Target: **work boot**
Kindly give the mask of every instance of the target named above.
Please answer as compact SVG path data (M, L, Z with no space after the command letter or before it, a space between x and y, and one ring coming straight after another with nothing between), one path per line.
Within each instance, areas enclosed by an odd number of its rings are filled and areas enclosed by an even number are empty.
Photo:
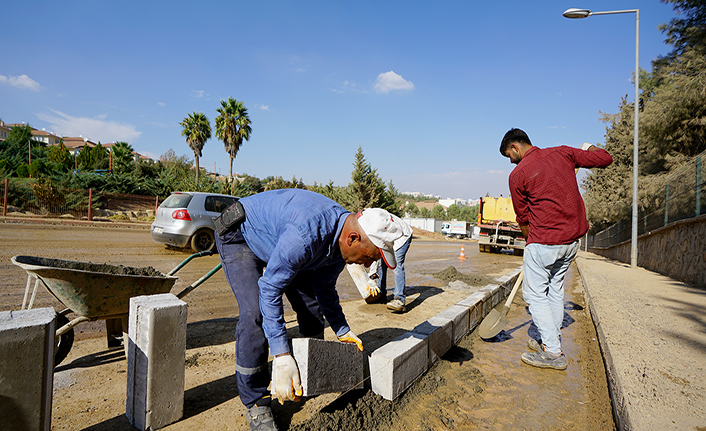
M562 352L558 357L546 351L542 350L534 353L523 353L521 356L521 361L529 365L541 368L548 368L560 370L566 370L568 363L564 354Z
M544 350L542 345L537 341L533 338L529 338L527 343L529 348L535 352L539 352Z
M395 313L402 313L406 311L406 308L404 302L397 298L396 298L391 301L387 303L386 308L390 310Z
M276 431L278 430L275 423L270 405L260 406L255 405L248 409L246 415L249 428L250 431Z

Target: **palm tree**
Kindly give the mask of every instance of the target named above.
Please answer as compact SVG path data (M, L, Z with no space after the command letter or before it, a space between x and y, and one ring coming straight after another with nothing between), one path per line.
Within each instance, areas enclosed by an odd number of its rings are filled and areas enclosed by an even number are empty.
M193 112L186 117L184 119L180 124L183 128L181 135L186 137L187 144L194 152L195 157L196 175L196 183L198 183L199 177L199 158L202 154L202 150L207 140L211 138L211 129L209 121L206 116L202 113Z
M113 156L115 171L118 173L127 173L130 169L130 165L135 163L134 151L131 145L125 142L116 142L110 149Z
M251 122L243 103L233 98L229 98L227 101L221 100L221 107L216 110L219 114L215 121L217 138L223 141L225 149L230 158L229 169L229 177L232 178L232 163L244 140L249 140L251 132Z

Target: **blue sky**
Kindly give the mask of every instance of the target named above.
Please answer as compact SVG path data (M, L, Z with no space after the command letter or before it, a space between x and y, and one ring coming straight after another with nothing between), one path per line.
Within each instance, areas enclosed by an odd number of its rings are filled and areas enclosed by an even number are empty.
M416 191L455 198L507 195L507 177L513 166L497 150L502 136L511 127L523 128L537 147L604 142L605 125L599 121L599 112L616 113L622 95L634 100L635 14L596 16L579 20L563 18L562 11L574 6L599 11L640 8L640 66L650 71L650 61L671 51L657 27L676 16L671 7L656 0L482 2L478 1L254 1L244 2L124 1L120 2L90 1L40 2L31 0L4 4L0 39L4 44L0 66L0 117L7 123L25 122L62 136L81 136L105 143L125 140L138 152L157 158L169 149L194 158L181 133L180 121L193 111L205 113L213 127L220 101L231 96L245 103L252 123L252 138L243 144L232 170L262 178L270 175L301 178L306 184L323 183L348 184L358 145L384 181L392 181L399 191ZM228 158L222 143L214 137L206 142L200 166L228 173Z

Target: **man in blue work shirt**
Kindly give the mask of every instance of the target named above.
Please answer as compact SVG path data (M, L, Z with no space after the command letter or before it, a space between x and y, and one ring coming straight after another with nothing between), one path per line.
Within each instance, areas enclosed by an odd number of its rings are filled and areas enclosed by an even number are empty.
M302 391L297 365L290 353L283 314L282 295L286 295L297 315L300 335L304 337L323 337L324 316L340 341L355 343L362 352L362 341L349 329L334 285L346 263L370 264L381 257L393 270L396 265L393 244L404 233L388 212L380 209L368 209L353 215L335 202L317 193L299 189L283 189L260 193L239 200L246 216L241 225L215 238L227 280L236 297L240 312L236 333L236 380L241 401L247 408L247 418L250 430L277 430L270 406L271 398L267 389L269 378L267 370L268 346L274 359L272 367L272 396L281 400L297 400Z

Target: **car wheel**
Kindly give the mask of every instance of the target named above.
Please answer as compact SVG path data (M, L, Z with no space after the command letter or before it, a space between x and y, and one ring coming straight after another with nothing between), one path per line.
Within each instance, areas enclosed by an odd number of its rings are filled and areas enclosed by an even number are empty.
M195 252L212 251L215 245L214 232L208 229L203 229L196 232L192 237L190 242L192 250Z

